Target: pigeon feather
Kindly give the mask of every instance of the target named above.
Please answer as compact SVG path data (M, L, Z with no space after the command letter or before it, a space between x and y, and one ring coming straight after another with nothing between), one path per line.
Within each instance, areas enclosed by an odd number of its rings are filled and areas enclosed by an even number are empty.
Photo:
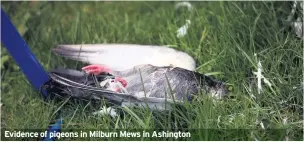
M184 68L193 71L195 70L195 60L190 56L186 53L164 46L143 45L129 44L85 44L81 45L59 45L55 48L51 50L59 55L69 59L75 60L90 64L98 64L107 66L113 70L122 71L126 70L139 65L150 64L156 66L170 66Z

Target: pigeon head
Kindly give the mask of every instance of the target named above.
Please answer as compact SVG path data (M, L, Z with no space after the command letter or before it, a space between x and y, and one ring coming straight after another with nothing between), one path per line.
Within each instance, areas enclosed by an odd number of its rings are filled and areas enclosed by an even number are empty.
M227 95L229 92L227 85L224 82L216 80L208 76L201 74L199 74L200 78L201 91L207 94L212 96L212 97L216 99L220 99Z
M210 87L209 92L212 96L213 98L220 99L227 95L229 92L227 86L223 83L221 82L219 83L214 86Z

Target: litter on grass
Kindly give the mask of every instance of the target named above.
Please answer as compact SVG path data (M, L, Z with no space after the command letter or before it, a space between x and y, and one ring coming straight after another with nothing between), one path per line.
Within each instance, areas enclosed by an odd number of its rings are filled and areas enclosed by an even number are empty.
M191 23L192 22L188 19L186 19L186 24L182 26L177 30L177 35L175 35L179 38L184 37L187 33L189 27ZM177 3L175 6L175 8L176 10L180 8L181 7L187 7L188 11L192 11L193 9L192 5L188 2L179 2L181 3Z

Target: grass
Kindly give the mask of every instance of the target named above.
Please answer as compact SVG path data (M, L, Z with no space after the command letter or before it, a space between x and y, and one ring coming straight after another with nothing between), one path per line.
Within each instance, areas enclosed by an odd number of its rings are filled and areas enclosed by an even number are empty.
M60 66L79 69L83 64L68 61L51 54L50 49L60 44L103 43L126 43L139 44L170 45L174 48L186 52L196 59L198 72L211 75L231 84L231 98L215 102L205 97L191 104L187 104L181 109L174 109L172 113L160 112L153 112L146 109L127 108L124 117L112 118L108 116L99 117L90 115L95 108L90 103L86 104L55 102L44 102L41 98L39 93L34 90L16 65L6 52L5 48L1 48L1 102L5 105L1 106L1 127L7 130L20 129L32 130L36 129L45 130L55 119L57 111L61 111L64 122L63 127L64 131L76 131L103 130L107 129L149 131L157 129L171 130L178 129L191 131L191 140L285 140L288 136L289 140L303 140L303 40L298 39L290 29L282 25L282 20L286 19L289 12L287 2L191 2L195 7L193 12L173 10L175 2L2 2L2 7L8 14L43 66L48 70ZM257 64L260 59L263 66L263 75L270 80L272 87L263 84L263 91L261 95L257 94L256 80L251 73L257 70ZM189 16L191 24L187 35L180 39L176 37L176 30L183 25ZM125 138L91 138L87 137L80 140L125 140ZM139 140L176 140L172 138L128 138ZM62 138L59 140L76 140L80 138ZM255 95L256 99L252 98L250 94ZM266 130L262 129L261 121Z

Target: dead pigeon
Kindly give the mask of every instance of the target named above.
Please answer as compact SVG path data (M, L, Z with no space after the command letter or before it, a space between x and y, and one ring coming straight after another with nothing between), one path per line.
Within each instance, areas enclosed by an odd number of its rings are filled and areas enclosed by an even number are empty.
M182 68L169 66L159 67L151 65L140 65L124 71L116 71L101 65L90 65L85 67L84 66L82 72L77 70L69 69L56 69L50 72L51 79L57 83L53 84L47 84L53 88L61 88L58 90L63 90L75 98L94 100L102 100L103 98L119 106L126 107L140 106L144 107L148 106L150 109L165 110L171 109L170 103L182 103L186 101L191 102L199 94L203 94L210 95L217 99L222 98L229 92L224 82L220 81L199 73ZM106 108L93 114L116 114L116 109Z
M184 68L193 71L195 70L195 60L185 52L178 51L174 49L164 46L143 45L129 44L84 44L82 45L59 45L55 48L51 50L61 56L86 63L93 64L105 65L114 70L123 71L131 68L138 65L149 64L156 66L170 66Z
M117 71L113 70L106 66L98 65L90 65L82 68L85 72L89 74L93 74L97 76L104 73L113 75L108 82L106 78L102 82L98 82L103 88L107 82L111 84L104 90L109 90L118 93L127 93L138 98L150 97L155 98L163 98L174 99L180 101L191 100L193 96L201 92L202 93L210 95L216 98L221 98L226 95L228 92L224 82L216 80L208 76L196 72L181 68L177 67L166 66L162 67L152 66L154 65L140 65L130 69L123 71ZM65 72L65 70L62 70L61 73ZM117 86L118 82L121 86ZM113 87L114 83L117 87ZM127 91L122 92L122 89ZM75 76L77 74L70 74Z

